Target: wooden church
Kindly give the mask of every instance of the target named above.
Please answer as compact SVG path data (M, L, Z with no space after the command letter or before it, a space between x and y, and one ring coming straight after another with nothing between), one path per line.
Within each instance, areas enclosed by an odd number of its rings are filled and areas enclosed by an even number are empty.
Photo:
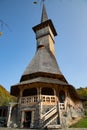
M27 128L39 128L39 129L48 127L53 126L61 126L61 127L70 125L71 121L80 117L83 115L83 109L82 104L78 96L74 87L68 83L64 76L61 72L57 63L56 59L54 46L55 44L54 37L58 35L51 19L48 19L47 13L46 10L44 3L43 5L41 19L41 23L33 27L33 31L35 32L37 46L35 55L30 63L25 70L21 78L19 83L11 87L11 94L17 97L17 104L13 105L12 110L11 108L10 118L8 122L8 126L15 126L15 123L18 127L22 128L26 127Z

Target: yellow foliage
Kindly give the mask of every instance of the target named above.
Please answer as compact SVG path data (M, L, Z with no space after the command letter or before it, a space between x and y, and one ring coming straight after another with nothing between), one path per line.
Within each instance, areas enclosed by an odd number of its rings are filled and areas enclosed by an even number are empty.
M16 97L15 97L11 95L10 94L1 84L0 86L0 106L7 105L8 105L10 101L11 102L14 101L12 102L16 101Z
M4 33L0 32L0 36L2 36L2 34Z

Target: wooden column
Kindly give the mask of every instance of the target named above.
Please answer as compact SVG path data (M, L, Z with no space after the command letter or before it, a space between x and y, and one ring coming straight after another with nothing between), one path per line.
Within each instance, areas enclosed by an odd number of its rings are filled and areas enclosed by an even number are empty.
M33 109L31 117L31 121L30 128L33 128L34 124L34 111Z
M20 127L23 128L23 124L24 120L25 116L24 118L25 114L25 113L26 112L22 111L21 118L21 123Z
M22 93L23 92L20 88L20 95L19 102L21 105L21 101Z
M7 123L7 127L10 127L11 119L11 113L13 104L10 104L9 109L9 111Z

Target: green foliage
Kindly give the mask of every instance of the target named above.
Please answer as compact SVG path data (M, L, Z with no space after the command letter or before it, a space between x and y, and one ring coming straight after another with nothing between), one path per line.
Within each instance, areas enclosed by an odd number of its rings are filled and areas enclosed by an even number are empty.
M87 87L85 88L81 88L77 89L77 92L81 99L83 99L83 103L82 101L84 109L84 113L87 117Z
M71 126L73 128L87 128L87 117L82 118L80 121L79 121Z
M16 101L16 97L10 95L10 94L4 87L0 85L0 106L5 106L9 104L9 102L15 102Z
M84 109L84 113L87 117L87 109Z
M87 87L85 88L81 88L77 89L77 92L80 97L87 98Z

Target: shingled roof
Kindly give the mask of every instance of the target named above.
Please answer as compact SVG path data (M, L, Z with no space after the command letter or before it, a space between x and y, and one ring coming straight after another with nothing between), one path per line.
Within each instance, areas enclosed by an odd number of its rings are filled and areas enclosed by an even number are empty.
M66 82L66 80L62 74L60 70L55 57L50 50L51 49L46 48L44 44L38 48L36 52L34 57L30 63L27 67L22 76L20 81L23 82L21 81L29 80L30 78L30 76L28 75L34 74L38 72L51 74L58 75L62 76L62 80ZM49 20L47 15L45 5L43 4L42 14L41 19L41 24L35 26L33 29L35 32L36 34L36 31L40 29L40 28L44 28L43 26L46 22L46 26L49 26L51 28L54 35L55 37L56 33L56 32L52 22Z
M77 96L76 92L73 86L68 84L67 80L65 78L61 72L56 60L54 52L53 54L50 48L49 50L49 47L45 47L47 46L43 43L45 42L44 37L49 35L51 38L52 39L47 42L50 42L52 40L53 42L52 41L53 46L52 47L54 47L54 43L53 35L56 36L57 34L53 24L51 20L49 20L47 15L45 6L43 5L41 20L41 23L37 25L34 27L33 28L33 29L36 34L38 30L40 30L44 32L43 28L44 29L45 27L49 27L47 29L49 28L50 29L46 31L48 31L51 30L52 36L51 36L50 32L45 32L45 34L41 35L41 33L39 37L36 36L36 40L38 40L38 38L42 38L44 42L42 42L37 46L37 50L34 57L30 63L29 63L22 76L21 77L20 82L17 84L11 87L11 93L12 95L16 95L17 96L19 94L20 88L27 84L30 86L34 85L38 85L39 83L41 86L43 82L43 85L49 84L53 86L54 85L58 86L59 87L64 86L62 87L66 86L70 90L72 97L76 95ZM53 49L55 48L51 48Z
M57 74L61 74L61 72L59 68L54 55L44 47L42 47L38 49L34 57L24 72L23 76L24 75L25 75L37 72L44 72Z

